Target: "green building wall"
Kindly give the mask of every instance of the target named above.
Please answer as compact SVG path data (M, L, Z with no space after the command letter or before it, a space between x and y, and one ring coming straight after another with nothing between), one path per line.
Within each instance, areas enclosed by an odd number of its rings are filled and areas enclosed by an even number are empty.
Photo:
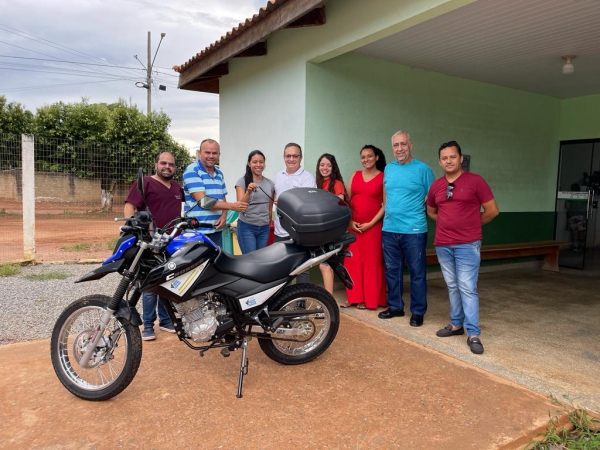
M562 100L561 105L560 136L560 140L595 139L600 138L600 95L594 95Z
M464 154L470 155L470 170L483 176L491 186L501 211L500 216L484 227L484 239L487 244L553 239L555 199L558 161L561 100L554 98L420 70L350 53L320 64L307 64L306 115L306 147L310 151L305 166L313 168L320 153L329 152L338 155L344 177L348 179L355 170L360 170L359 149L368 142L382 148L389 162L392 158L390 139L392 134L401 129L410 132L414 144L413 155L431 166L437 177L443 175L437 161L437 150L442 142L455 139L460 143ZM434 232L431 226L429 239L431 244Z

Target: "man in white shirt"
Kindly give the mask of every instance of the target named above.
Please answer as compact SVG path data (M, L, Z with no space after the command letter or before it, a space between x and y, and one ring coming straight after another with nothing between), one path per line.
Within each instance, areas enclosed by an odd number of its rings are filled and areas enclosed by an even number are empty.
M316 184L313 176L301 167L302 153L300 145L293 143L288 143L284 149L284 154L285 170L279 171L274 178L275 190L275 200L277 200L282 193L293 188L302 187L311 187L316 188ZM275 237L275 241L283 241L289 239L289 235L281 226L279 219L276 214L275 219L275 227L274 231ZM297 283L305 283L309 282L309 273L305 272L297 276Z

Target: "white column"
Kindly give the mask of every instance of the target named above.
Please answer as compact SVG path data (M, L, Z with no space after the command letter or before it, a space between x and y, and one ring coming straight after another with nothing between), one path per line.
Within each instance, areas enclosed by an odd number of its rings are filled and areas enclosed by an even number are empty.
M22 200L23 222L23 238L24 260L35 260L35 185L34 162L34 136L23 134L22 137Z

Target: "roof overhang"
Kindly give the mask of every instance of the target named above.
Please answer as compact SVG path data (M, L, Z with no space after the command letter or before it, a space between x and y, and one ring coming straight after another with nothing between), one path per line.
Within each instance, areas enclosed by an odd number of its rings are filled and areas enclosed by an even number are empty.
M271 0L260 12L229 32L219 40L180 66L175 66L174 70L179 72L178 88L188 90L212 93L219 93L219 77L228 74L228 60L237 57L253 57L267 54L267 38L276 31L286 28L292 28L323 25L326 21L324 4L326 0L306 0L302 1L286 0Z

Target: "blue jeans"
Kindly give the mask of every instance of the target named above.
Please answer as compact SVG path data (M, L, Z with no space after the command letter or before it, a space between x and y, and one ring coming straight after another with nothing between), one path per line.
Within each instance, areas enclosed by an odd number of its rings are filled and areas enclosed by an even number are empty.
M477 285L480 262L481 239L468 244L445 246L436 246L436 252L448 291L450 302L450 316L452 324L456 327L465 327L469 336L480 335L481 331L479 327L479 309Z
M258 249L266 247L268 242L270 228L268 224L261 226L249 224L238 220L237 225L237 238L242 254L246 254Z
M145 291L142 295L143 307L143 311L142 318L144 326L144 329L154 329L154 323L157 317L157 303L158 305L159 326L172 326L171 320L162 302L158 300L158 295L151 293Z
M387 232L382 231L382 244L385 267L385 275L387 287L387 302L389 309L395 311L404 310L403 285L404 260L408 266L410 277L410 310L412 314L421 316L425 314L427 310L426 258L426 251L427 233L407 234Z

